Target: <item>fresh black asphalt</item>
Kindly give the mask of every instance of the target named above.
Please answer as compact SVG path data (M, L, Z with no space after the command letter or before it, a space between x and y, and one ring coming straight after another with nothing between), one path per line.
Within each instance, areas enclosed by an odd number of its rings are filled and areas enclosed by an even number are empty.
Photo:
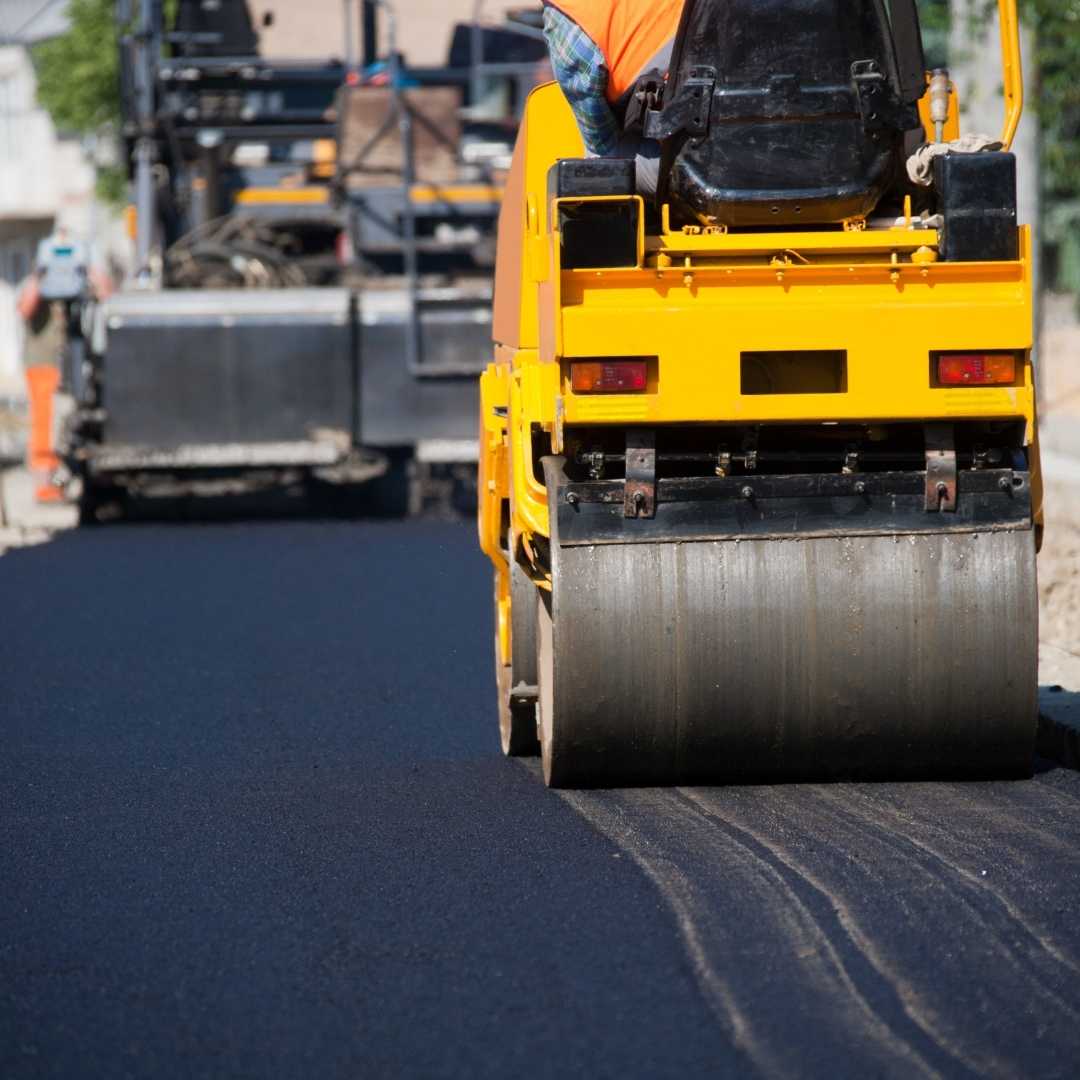
M1080 1049L1080 775L1047 765L1028 783L751 788L559 795L545 791L534 769L498 755L491 669L490 575L468 524L294 521L227 524L141 524L86 530L0 558L4 654L0 699L0 1076L396 1076L1001 1075L1074 1076Z

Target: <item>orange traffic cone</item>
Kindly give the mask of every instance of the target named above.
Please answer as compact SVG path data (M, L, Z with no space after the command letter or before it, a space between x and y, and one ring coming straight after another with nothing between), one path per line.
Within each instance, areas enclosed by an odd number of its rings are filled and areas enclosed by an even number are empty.
M30 427L27 464L37 483L35 497L38 502L53 502L63 500L63 491L52 483L52 476L59 466L59 459L55 451L53 433L53 400L60 383L60 371L51 365L36 365L27 369L26 374L29 395Z

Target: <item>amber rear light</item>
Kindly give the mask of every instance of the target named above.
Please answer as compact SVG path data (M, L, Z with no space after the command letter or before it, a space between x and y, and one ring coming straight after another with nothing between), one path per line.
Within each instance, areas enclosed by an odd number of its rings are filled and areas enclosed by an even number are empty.
M969 386L1008 385L1016 381L1016 355L1011 353L963 353L959 354L942 354L937 357L936 370L938 384L942 386Z
M570 363L571 385L574 394L607 393L641 393L646 391L648 378L646 360L609 360L605 361L579 361Z

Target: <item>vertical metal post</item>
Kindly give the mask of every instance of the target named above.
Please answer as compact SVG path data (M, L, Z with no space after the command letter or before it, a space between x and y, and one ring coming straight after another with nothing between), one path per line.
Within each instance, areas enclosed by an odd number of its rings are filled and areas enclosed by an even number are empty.
M221 165L222 151L220 140L200 147L200 156L202 160L202 172L205 185L201 225L213 220L223 213Z
M357 54L356 29L354 23L354 5L357 0L343 0L344 36L344 57L347 71L350 75L356 70Z
M378 33L377 4L376 0L361 0L362 30L362 65L366 70L378 60Z
M393 6L385 0L377 0L387 15L389 58L389 76L393 103L403 154L401 193L402 201L402 251L408 299L408 311L406 331L406 358L408 369L414 372L419 371L421 360L421 335L418 257L415 208L412 197L412 191L415 180L415 152L412 117L403 84L403 73L397 45L397 20Z
M470 104L474 110L479 103L484 91L484 82L481 68L483 63L483 29L481 23L483 4L483 0L476 0L473 10L472 21L470 29Z
M157 32L157 5L154 0L140 0L138 26L134 37L135 59L134 65L136 106L138 133L135 150L136 268L136 280L141 286L149 285L152 274L151 260L156 219L154 168L156 161L156 144L154 136L155 104L155 85L157 52L160 48L160 36Z

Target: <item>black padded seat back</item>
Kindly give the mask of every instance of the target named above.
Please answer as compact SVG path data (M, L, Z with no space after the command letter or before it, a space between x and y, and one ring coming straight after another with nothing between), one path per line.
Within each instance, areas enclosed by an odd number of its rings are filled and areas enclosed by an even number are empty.
M695 220L732 226L793 226L837 222L871 213L897 175L904 132L919 125L915 103L925 88L914 0L892 0L898 40L906 45L899 58L883 0L687 0L676 42L662 108L650 115L645 132L663 140L665 186L660 195Z

